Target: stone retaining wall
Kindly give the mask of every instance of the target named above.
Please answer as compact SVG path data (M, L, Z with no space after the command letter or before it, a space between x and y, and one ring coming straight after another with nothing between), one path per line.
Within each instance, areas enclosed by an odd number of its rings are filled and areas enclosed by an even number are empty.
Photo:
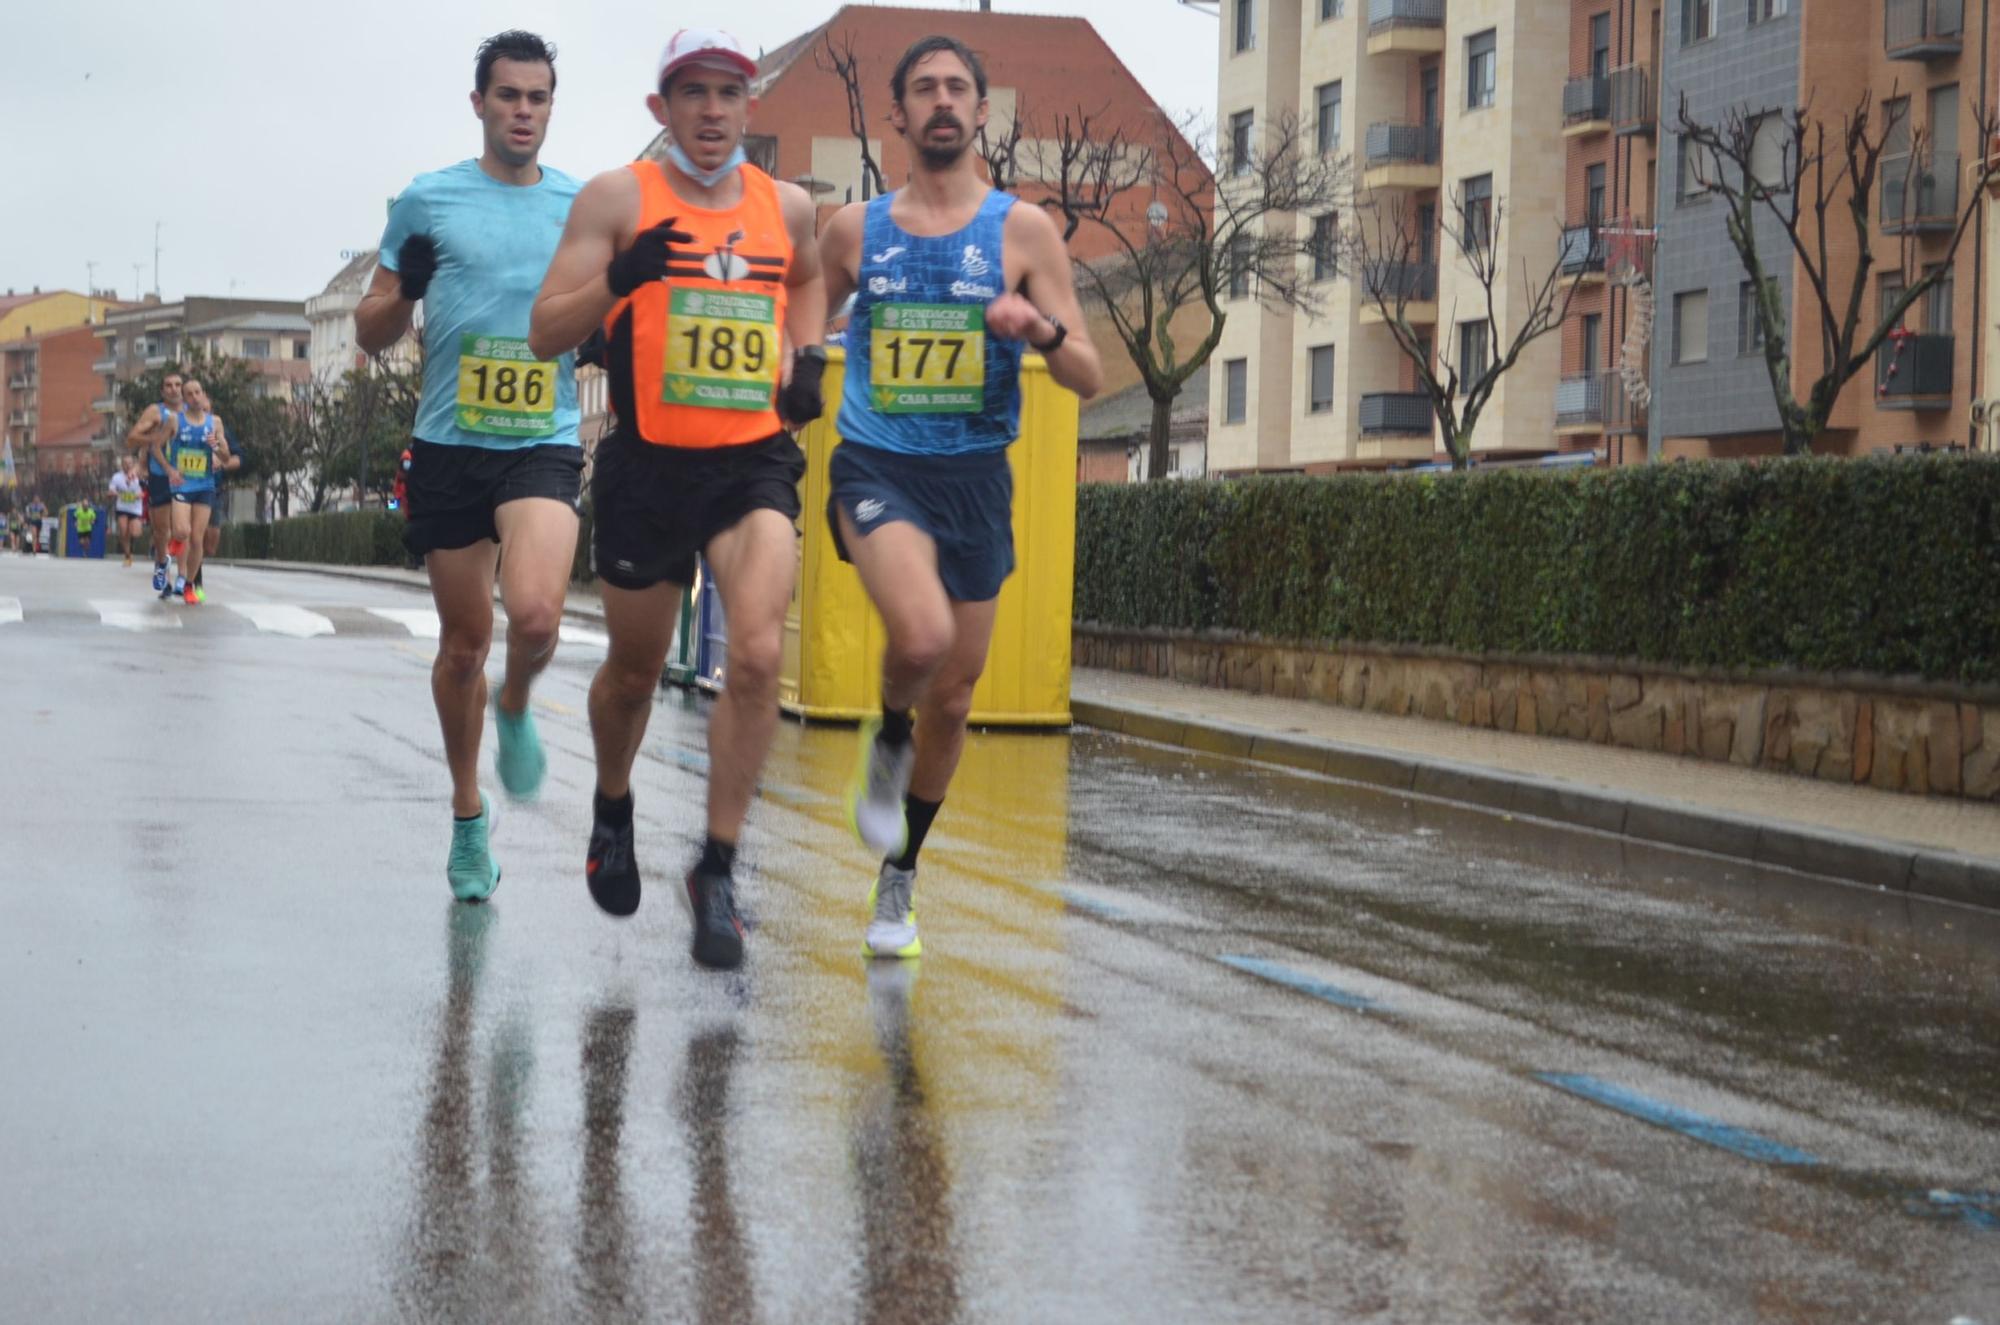
M2000 800L2000 696L1955 693L1949 687L1865 678L1718 678L1612 661L1562 659L1497 661L1419 650L1301 645L1236 637L1113 630L1078 624L1073 633L1074 664L1376 712L1686 756L1918 794Z

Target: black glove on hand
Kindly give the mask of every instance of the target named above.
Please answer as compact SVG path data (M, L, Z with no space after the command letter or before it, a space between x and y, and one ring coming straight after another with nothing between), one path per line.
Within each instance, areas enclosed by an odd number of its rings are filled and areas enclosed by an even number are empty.
M663 279L671 256L672 244L693 244L693 235L673 228L678 217L671 217L636 235L631 247L615 255L607 268L607 282L614 295L623 299L644 283Z
M404 240L397 253L400 291L403 298L413 302L422 300L437 267L437 250L434 242L428 235L412 234Z
M820 417L824 409L822 378L827 362L826 352L820 346L801 347L794 355L790 380L781 387L777 401L777 410L783 422L794 428L802 427Z

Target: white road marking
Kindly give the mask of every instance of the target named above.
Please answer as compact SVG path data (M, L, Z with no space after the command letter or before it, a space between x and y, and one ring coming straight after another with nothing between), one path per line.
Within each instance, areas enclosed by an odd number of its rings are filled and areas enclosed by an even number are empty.
M22 605L18 597L0 597L0 625L22 622L23 617Z
M293 605L265 603L242 603L232 602L226 605L233 611L251 621L261 633L273 634L302 639L335 634L335 626L327 617Z
M369 608L371 614L405 627L413 637L437 641L440 637L441 629L438 617L434 609L409 609Z
M559 626L559 640L561 643L609 650L609 639L606 633L588 628L565 623Z
M98 613L103 625L131 631L178 629L182 627L182 620L175 609L135 604L129 601L92 599L90 604Z

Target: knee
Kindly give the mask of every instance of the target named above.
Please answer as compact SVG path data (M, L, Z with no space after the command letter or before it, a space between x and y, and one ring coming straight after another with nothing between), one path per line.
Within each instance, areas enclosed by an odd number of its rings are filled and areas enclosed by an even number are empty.
M775 695L782 658L782 640L778 632L760 631L742 638L731 640L728 659L727 688L758 699Z
M965 727L973 707L973 697L978 678L976 673L969 677L945 679L934 685L925 705L926 714L935 720L956 728Z
M615 704L633 706L649 703L654 692L660 686L660 665L652 661L614 655L606 658L598 673L596 684Z
M435 666L438 671L453 683L469 684L482 674L490 649L491 635L462 632L441 635Z
M553 649L557 641L561 618L560 606L553 602L540 602L508 607L508 638L510 646L525 648L533 654L544 654Z
M952 625L949 616L933 621L924 621L907 627L889 642L888 650L892 668L914 675L927 676L934 674L948 656L954 641Z

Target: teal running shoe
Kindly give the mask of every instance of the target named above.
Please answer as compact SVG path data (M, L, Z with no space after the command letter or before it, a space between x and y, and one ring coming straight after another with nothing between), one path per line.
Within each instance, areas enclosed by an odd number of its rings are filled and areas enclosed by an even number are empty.
M500 779L509 796L518 801L532 800L539 794L546 772L547 760L529 707L517 715L509 715L500 709L496 699L494 712L497 741L496 762Z
M447 875L454 896L460 901L474 903L486 901L497 888L502 872L490 854L489 835L493 820L491 804L482 792L480 816L470 820L454 819L451 845L447 866Z

